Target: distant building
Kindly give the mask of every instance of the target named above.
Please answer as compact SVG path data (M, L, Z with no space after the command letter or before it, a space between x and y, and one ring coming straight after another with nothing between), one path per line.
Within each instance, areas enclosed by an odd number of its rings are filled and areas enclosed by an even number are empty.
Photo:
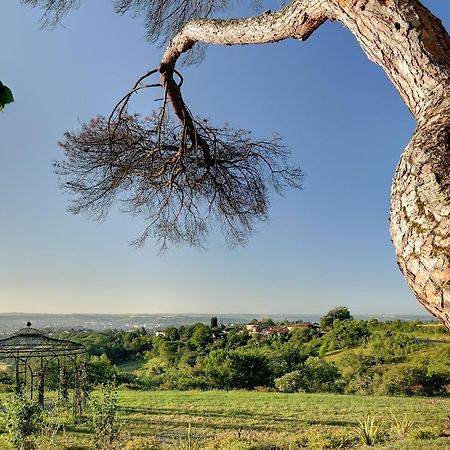
M289 329L287 327L283 326L270 326L270 327L263 329L262 332L263 335L285 335L289 333Z
M262 322L257 321L259 320L253 319L252 321L245 325L245 329L250 332L252 333L261 332L265 329L270 327L270 325L266 323Z
M156 330L155 335L161 337L166 337L166 332L164 331L157 331Z

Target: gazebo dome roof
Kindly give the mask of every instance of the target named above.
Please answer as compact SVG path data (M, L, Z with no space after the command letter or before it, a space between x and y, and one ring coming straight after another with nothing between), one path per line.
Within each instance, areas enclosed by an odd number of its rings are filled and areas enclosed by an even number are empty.
M18 357L26 359L30 357L65 356L69 356L79 354L85 352L85 347L81 344L66 340L62 340L49 337L42 333L41 331L31 327L31 323L27 322L27 327L19 330L11 336L0 340L0 358Z

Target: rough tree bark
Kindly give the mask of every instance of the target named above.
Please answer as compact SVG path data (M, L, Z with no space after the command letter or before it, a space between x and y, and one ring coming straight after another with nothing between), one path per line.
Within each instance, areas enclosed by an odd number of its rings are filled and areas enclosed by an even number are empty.
M172 40L163 56L160 68L162 83L175 112L190 134L195 135L195 129L183 100L179 87L173 80L175 65L179 56L191 48L196 42L225 45L269 43L288 38L306 40L325 20L338 20L353 33L370 60L381 66L393 83L417 121L417 127L411 140L402 156L393 181L391 196L390 230L401 271L420 303L450 329L450 69L450 38L438 19L417 0L296 0L280 11L246 19L224 20L199 19L188 23Z

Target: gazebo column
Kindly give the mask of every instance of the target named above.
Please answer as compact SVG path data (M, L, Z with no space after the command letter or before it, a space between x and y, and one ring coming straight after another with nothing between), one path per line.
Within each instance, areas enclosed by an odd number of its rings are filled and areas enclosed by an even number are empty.
M45 382L45 373L43 361L43 359L41 356L41 365L38 383L39 381L38 390L38 399L39 405L44 406L44 402Z
M81 392L82 400L82 409L86 411L87 407L88 399L90 391L88 378L87 367L87 362L85 358L82 359L81 366L79 383Z
M65 365L64 362L60 365L59 376L59 399L61 403L66 404L67 404L69 397L68 387L67 370ZM58 361L59 363L59 358Z
M44 371L41 364L41 369L35 371L33 375L33 380L31 388L31 392L36 391L37 393L37 398L39 405L43 407L44 405L45 383L45 378Z
M21 395L23 390L22 385L21 375L20 360L21 359L17 358L15 359L16 365L16 393L17 395Z

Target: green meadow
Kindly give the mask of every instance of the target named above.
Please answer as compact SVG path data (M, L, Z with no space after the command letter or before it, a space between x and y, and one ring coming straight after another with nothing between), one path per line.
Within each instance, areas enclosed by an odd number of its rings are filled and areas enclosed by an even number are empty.
M188 449L275 450L309 448L374 448L397 449L450 449L450 398L409 398L328 394L288 394L268 392L247 391L118 391L119 414L122 424L122 436L116 448L131 450L160 449ZM40 448L52 450L86 450L95 448L95 436L88 421L76 424L62 421L60 430L52 440L45 441ZM358 420L364 421L368 415L383 426L384 442L368 447L357 440L355 430ZM392 415L401 419L414 419L413 429L405 436L399 436L393 428L391 422ZM10 447L2 443L2 450Z

